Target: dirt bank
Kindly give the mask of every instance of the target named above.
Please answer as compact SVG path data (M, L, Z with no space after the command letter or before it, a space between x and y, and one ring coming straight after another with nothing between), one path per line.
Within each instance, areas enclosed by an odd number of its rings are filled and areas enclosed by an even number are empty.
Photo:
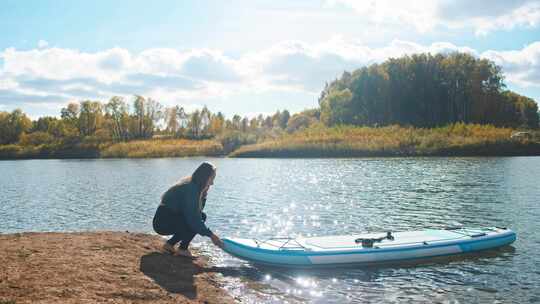
M162 239L158 236L125 232L86 232L84 233L38 233L0 234L0 303L169 303L234 303L235 299L228 295L216 278L215 269L207 267L203 258L193 261L185 258L172 256L161 252Z

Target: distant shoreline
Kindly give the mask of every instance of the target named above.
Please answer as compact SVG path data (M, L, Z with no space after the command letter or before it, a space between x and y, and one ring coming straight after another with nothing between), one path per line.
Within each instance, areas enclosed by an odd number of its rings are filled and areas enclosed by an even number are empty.
M497 128L489 125L455 124L448 126L430 129L396 126L390 126L377 128L345 126L330 128L310 128L272 140L256 144L243 146L231 153L230 157L408 157L431 156L536 156L540 155L540 136L535 132L521 132L528 134L526 138L515 136L515 130L507 128Z
M443 127L428 129L396 126L378 127L365 127L343 126L330 128L324 127L313 127L288 134L286 133L276 138L267 138L258 143L237 145L236 149L224 148L224 144L216 139L195 140L185 139L149 139L114 143L84 142L72 144L40 145L35 146L18 144L0 145L0 160L33 159L77 159L134 158L195 157L272 158L308 158L401 157L474 156L540 156L540 131L520 132L528 137L515 137L516 130L508 128L499 128L489 125L455 124Z
M454 147L433 151L418 151L413 149L401 150L374 150L350 149L347 147L337 147L329 149L314 147L285 147L273 148L255 147L251 150L247 146L245 150L235 151L231 157L240 158L351 158L374 157L497 157L520 156L540 156L540 143L518 144L497 144L487 145L480 147L474 146Z
M10 157L0 157L0 161L17 160L81 159L147 159L170 158L205 157L238 158L348 158L368 158L372 157L376 158L397 157L499 157L522 156L540 156L540 143L527 144L529 145L515 146L495 145L481 148L473 147L465 147L428 152L405 150L357 150L343 149L331 151L314 147L306 147L305 149L291 148L284 147L279 149L268 150L264 149L233 152L229 155L217 153L205 154L188 154L179 156L175 155L152 156L144 157L104 157L97 155L91 155L84 153L79 154L71 153L65 156L53 155L30 155Z
M66 155L30 155L7 157L0 157L0 161L17 160L37 160L60 159L146 159L169 158L204 157L241 158L335 158L396 157L499 157L522 156L540 156L540 143L531 143L533 144L510 146L500 145L496 145L479 148L477 147L465 147L426 152L422 151L400 150L361 150L341 149L330 151L314 147L305 147L305 149L292 148L284 147L279 149L265 150L267 149L253 150L243 150L234 152L229 155L221 153L198 154L172 155L133 157L103 157L95 154L85 153L69 153Z

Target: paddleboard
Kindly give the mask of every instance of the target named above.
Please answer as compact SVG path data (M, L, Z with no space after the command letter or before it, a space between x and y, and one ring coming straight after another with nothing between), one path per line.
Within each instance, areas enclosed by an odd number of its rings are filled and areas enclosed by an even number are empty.
M292 267L305 267L331 265L362 264L397 262L461 254L495 248L510 244L516 240L516 233L506 228L489 227L485 228L466 228L430 229L419 231L392 232L349 235L314 237L256 239L236 238L224 238L224 251L238 258L256 263Z

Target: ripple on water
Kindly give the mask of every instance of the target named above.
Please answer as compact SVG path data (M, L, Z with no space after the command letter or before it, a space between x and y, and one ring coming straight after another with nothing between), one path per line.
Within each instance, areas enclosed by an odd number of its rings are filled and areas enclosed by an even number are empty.
M395 303L410 302L469 303L473 302L536 303L540 298L540 240L538 218L540 214L538 178L540 174L540 157L523 158L405 158L363 159L211 159L218 166L218 175L207 201L208 225L222 236L267 238L280 235L297 236L347 234L369 231L406 230L455 226L507 226L517 231L519 237L513 248L460 258L438 260L428 264L317 270L285 270L260 267L233 258L216 249L204 238L196 237L195 241L209 256L214 269L228 282L227 287L246 303L303 303L357 303L374 302ZM161 194L183 175L191 172L203 159L189 159L63 161L57 160L0 162L0 208L1 232L40 231L116 230L151 232L151 220Z

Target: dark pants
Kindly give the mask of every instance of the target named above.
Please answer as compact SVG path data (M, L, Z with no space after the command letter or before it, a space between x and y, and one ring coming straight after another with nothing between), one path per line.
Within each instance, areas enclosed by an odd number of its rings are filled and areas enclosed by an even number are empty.
M196 234L188 226L182 214L178 214L163 206L159 206L153 219L153 228L155 232L161 235L172 235L172 237L166 242L173 246L180 241L180 249L187 249L190 243ZM206 214L202 212L202 218L204 222L206 219Z

